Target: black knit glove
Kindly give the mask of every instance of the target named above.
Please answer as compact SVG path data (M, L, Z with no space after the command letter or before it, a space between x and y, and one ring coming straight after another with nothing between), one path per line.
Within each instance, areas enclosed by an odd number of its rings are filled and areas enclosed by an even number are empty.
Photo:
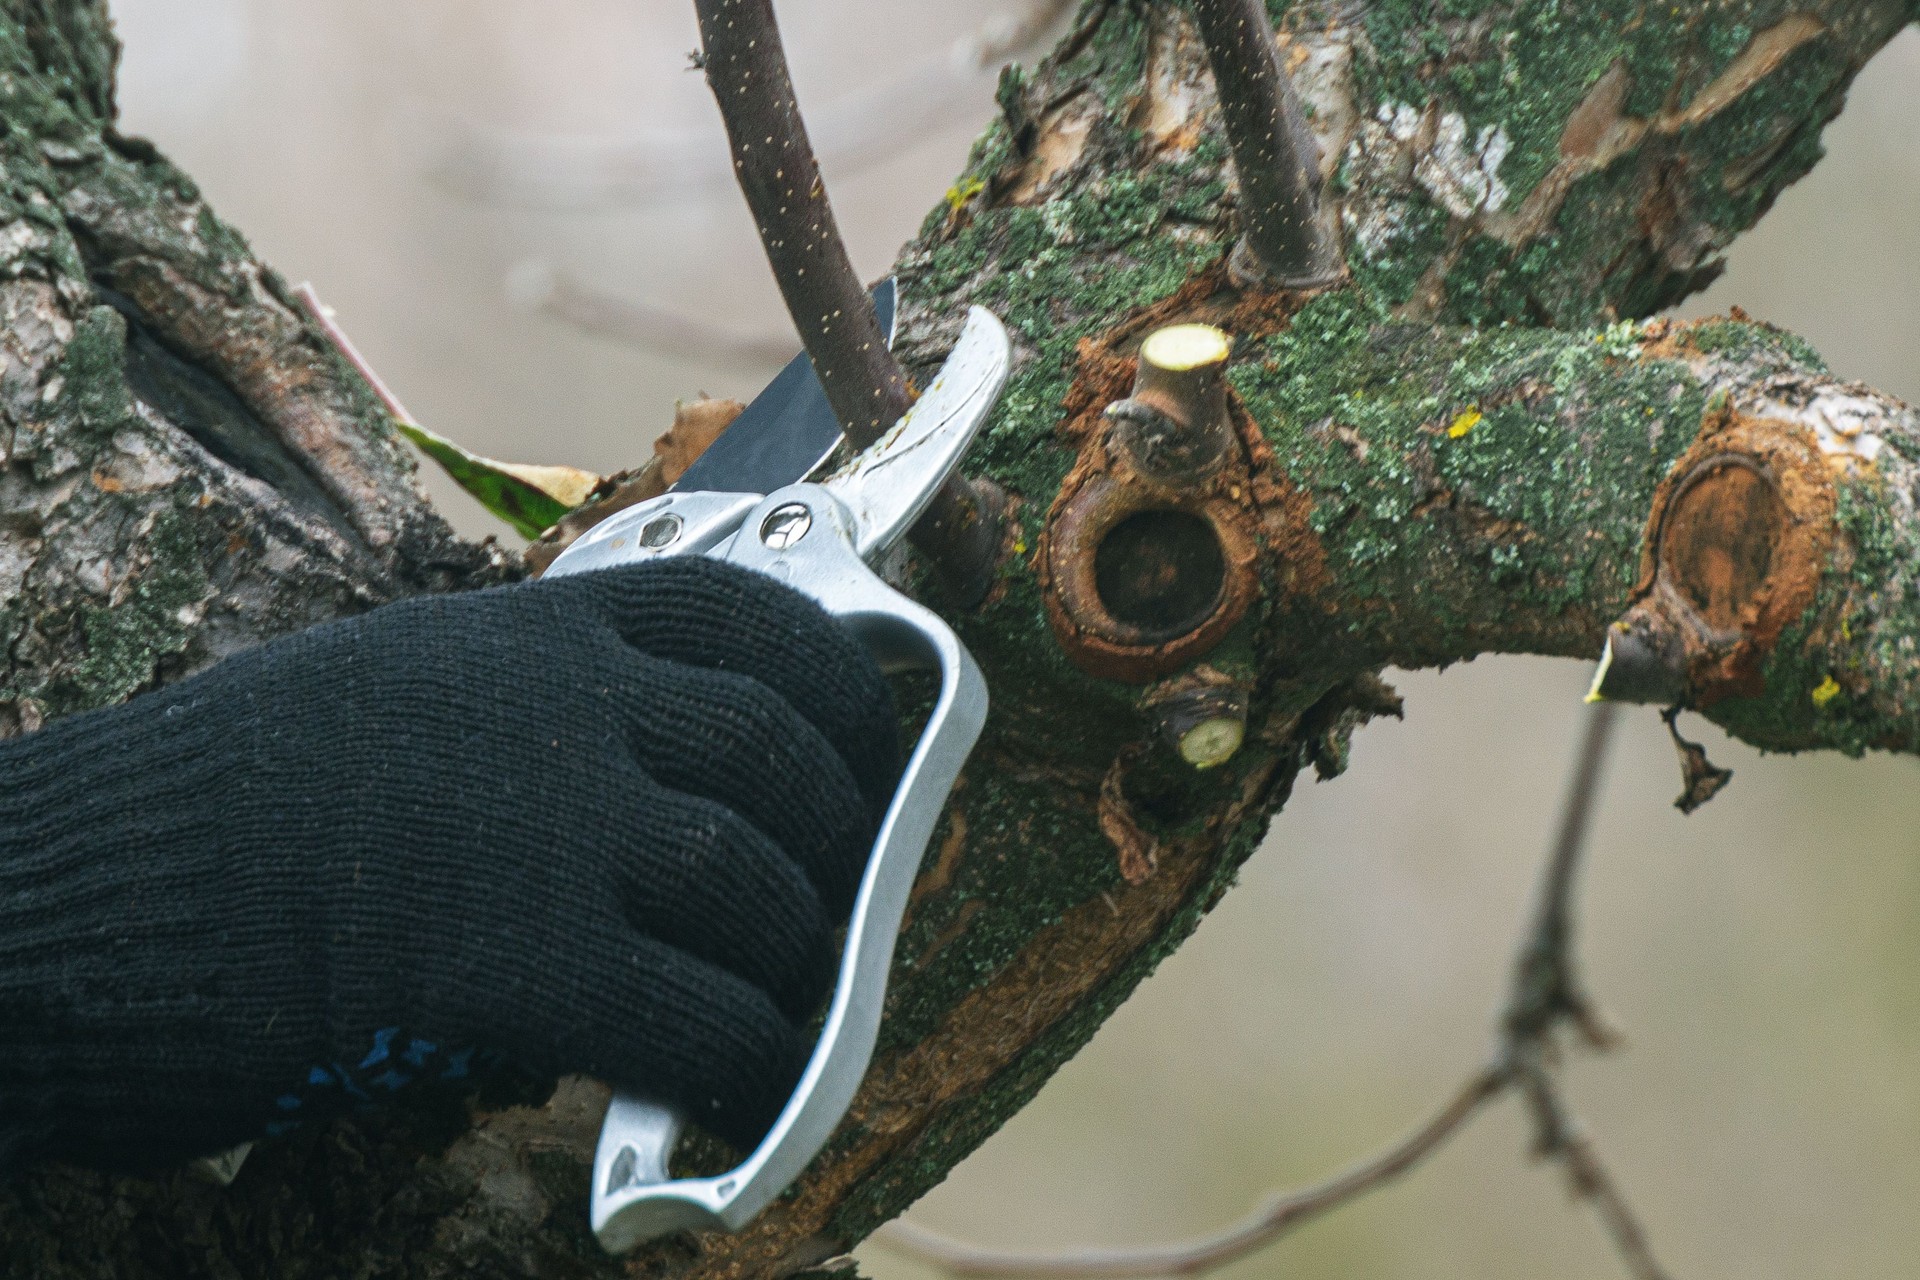
M766 578L704 559L410 601L284 639L122 707L73 717L0 747L0 1171L46 1155L134 1170L211 1152L424 1078L458 1078L491 1054L542 1076L577 1071L680 1106L705 1126L745 1146L759 1137L783 1103L803 1061L802 1025L830 986L832 929L843 922L897 770L897 733L886 685L866 652L809 600Z

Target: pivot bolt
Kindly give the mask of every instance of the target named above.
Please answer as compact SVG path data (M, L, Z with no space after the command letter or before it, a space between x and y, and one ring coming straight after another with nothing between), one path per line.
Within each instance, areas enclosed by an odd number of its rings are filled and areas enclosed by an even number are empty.
M639 530L638 541L640 546L655 550L671 546L681 535L683 522L680 516L668 512L649 521Z
M797 544L808 534L813 521L810 509L802 503L792 503L780 507L770 513L761 526L760 535L764 544L775 551L786 550Z

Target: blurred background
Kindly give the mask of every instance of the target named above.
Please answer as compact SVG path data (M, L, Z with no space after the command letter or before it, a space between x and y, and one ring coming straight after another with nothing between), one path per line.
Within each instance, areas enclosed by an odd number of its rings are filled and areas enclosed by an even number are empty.
M125 128L154 138L291 280L310 279L419 420L485 454L611 470L642 460L678 397L752 394L794 343L728 174L717 118L687 55L697 38L683 0L328 0L112 0L126 46L121 97ZM1408 720L1364 729L1345 779L1302 787L1226 902L1038 1099L910 1215L949 1235L1015 1248L1141 1243L1213 1229L1251 1209L1268 1189L1317 1179L1405 1131L1479 1065L1582 720L1582 664L1486 658L1445 672L1401 674ZM1670 806L1681 785L1672 748L1651 709L1623 715L1587 877L1580 945L1592 991L1629 1037L1624 1052L1573 1062L1569 1091L1677 1277L1912 1277L1920 1245L1920 762L1762 757L1689 718L1734 784L1691 819ZM995 58L1054 16L1047 4L957 5L944 0L781 0L790 54L858 269L876 276L949 184L990 107ZM1688 315L1740 307L1810 338L1839 373L1920 400L1920 143L1910 103L1920 64L1920 34L1909 28L1862 76L1820 167L1734 249L1728 274ZM1522 1117L1506 1102L1408 1179L1233 1267L1229 1274L1436 1280L1616 1277L1620 1266L1556 1172L1530 1165ZM873 1244L861 1256L879 1280L920 1280L932 1273ZM474 505L430 475L445 508L467 532L500 531Z

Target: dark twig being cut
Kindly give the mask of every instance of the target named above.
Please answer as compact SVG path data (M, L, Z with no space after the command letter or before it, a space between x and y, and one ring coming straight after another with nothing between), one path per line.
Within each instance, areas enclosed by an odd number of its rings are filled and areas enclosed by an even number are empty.
M771 0L696 0L705 74L718 103L730 142L735 172L791 316L847 439L858 448L874 443L908 408L914 396L882 333L870 299L847 256L795 95ZM940 491L911 535L916 546L929 556L958 604L976 604L990 585L999 542L1001 503L995 495L957 475Z
M1510 1092L1518 1092L1534 1118L1536 1153L1563 1165L1575 1196L1591 1204L1633 1280L1670 1280L1651 1252L1647 1234L1558 1091L1553 1035L1563 1021L1571 1022L1589 1045L1600 1049L1614 1044L1577 981L1572 951L1573 897L1616 716L1614 704L1595 705L1575 763L1558 830L1543 873L1534 921L1516 954L1514 980L1491 1061L1473 1074L1433 1116L1387 1149L1317 1185L1275 1195L1248 1217L1212 1235L1165 1245L1034 1254L980 1248L898 1220L883 1227L875 1240L953 1276L977 1280L1132 1280L1203 1275L1268 1246L1301 1226L1402 1176L1438 1150L1493 1101Z
M791 316L849 441L861 448L877 440L913 401L905 376L889 350L873 308L847 254L795 96L771 0L695 0L707 80L717 100L728 136L736 175Z
M1278 61L1273 29L1264 0L1192 0L1191 7L1206 45L1238 178L1243 239L1236 252L1236 265L1271 284L1287 287L1313 287L1331 282L1342 273L1337 241L1320 216L1317 150L1289 80Z

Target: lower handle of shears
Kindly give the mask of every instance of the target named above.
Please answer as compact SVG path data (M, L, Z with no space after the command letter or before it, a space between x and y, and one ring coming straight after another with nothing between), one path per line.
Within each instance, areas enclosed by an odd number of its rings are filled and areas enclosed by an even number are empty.
M895 941L920 862L962 768L985 723L986 683L970 654L939 617L885 585L854 552L853 517L825 488L799 484L769 495L745 519L723 553L728 560L768 574L811 596L855 634L887 667L938 670L942 687L874 842L858 891L830 1006L802 1077L774 1125L745 1162L719 1177L671 1180L666 1169L681 1122L668 1108L617 1095L607 1115L595 1161L590 1223L606 1249L616 1253L680 1228L739 1230L788 1187L820 1150L847 1110L870 1062L882 1014Z
M665 1197L646 1194L651 1189L669 1183L668 1163L686 1124L676 1108L616 1093L604 1120L594 1162L591 1227L603 1247L613 1253L625 1252L648 1239L679 1230L725 1227L715 1208L680 1197Z

